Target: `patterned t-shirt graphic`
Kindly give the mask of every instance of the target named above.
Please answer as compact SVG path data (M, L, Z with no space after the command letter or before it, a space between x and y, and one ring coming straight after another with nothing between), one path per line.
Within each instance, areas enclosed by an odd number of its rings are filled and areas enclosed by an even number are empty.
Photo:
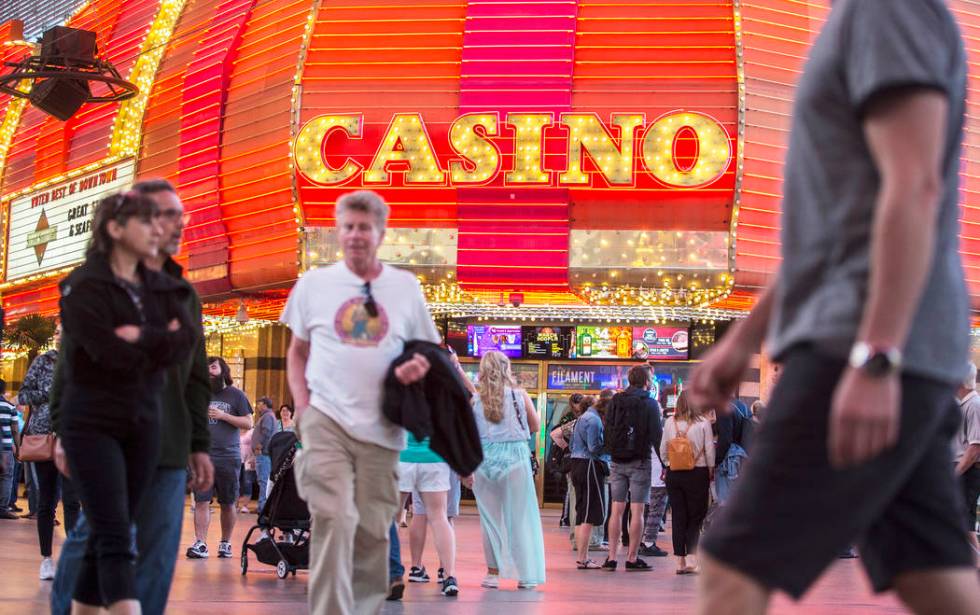
M342 304L335 316L334 322L337 335L341 342L348 345L377 347L388 333L389 323L387 314L383 307L377 302L378 316L374 318L370 317L364 305L366 299L362 297L355 297Z

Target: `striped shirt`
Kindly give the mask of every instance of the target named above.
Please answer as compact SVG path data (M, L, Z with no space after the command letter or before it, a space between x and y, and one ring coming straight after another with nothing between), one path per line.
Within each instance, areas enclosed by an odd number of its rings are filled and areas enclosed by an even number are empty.
M13 425L16 425L18 414L15 406L0 396L0 450L5 451L13 451Z

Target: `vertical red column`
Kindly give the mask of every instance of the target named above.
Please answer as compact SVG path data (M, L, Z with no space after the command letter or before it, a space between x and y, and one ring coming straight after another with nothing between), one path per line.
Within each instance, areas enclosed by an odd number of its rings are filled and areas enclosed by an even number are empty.
M460 86L460 114L475 112L499 112L502 124L508 113L554 113L556 122L562 112L570 111L577 10L577 3L564 0L541 0L516 3L506 0L490 0L468 4ZM568 287L569 211L568 190L545 186L529 188L461 188L457 190L459 223L458 280L463 287L564 292ZM545 130L545 170L563 170L564 138L548 138L549 130ZM501 126L502 135L514 135L510 127ZM505 168L510 157L504 152Z
M179 186L193 223L187 230L187 240L196 244L189 258L189 268L200 292L207 294L230 290L229 241L220 206L219 192L221 179L220 166L224 111L233 62L241 40L241 33L254 5L254 0L227 0L219 5L207 34L203 38L187 70L182 95L182 106L179 169Z

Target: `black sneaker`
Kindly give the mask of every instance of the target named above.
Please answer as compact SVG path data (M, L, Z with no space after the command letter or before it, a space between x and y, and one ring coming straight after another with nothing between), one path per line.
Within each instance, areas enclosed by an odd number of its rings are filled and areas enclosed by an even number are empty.
M420 567L411 567L408 577L409 582L414 583L428 583L430 579L429 575L428 575L424 566Z
M442 586L442 594L447 597L456 597L459 592L458 584L455 578L450 576L443 581Z
M615 560L611 560L607 558L603 564L602 567L603 570L612 572L616 571L619 562Z
M0 519L4 519L15 520L20 518L11 511L5 509L0 511Z
M405 587L404 582L400 579L393 579L389 586L389 591L385 601L400 601L404 595Z
M660 548L655 544L651 546L642 545L638 552L639 555L651 557L664 557L668 556L668 552Z
M649 571L654 569L643 560L638 557L635 562L626 561L625 566L626 571Z
M445 573L444 568L440 567L437 573L438 579L440 583L444 581L445 579Z

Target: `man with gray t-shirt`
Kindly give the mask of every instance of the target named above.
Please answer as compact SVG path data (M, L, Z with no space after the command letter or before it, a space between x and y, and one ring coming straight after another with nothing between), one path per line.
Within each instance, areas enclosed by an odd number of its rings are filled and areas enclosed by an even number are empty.
M185 553L189 559L203 559L209 556L206 543L211 517L210 505L213 498L217 498L220 508L221 539L218 546L218 558L232 558L230 540L237 518L235 505L238 498L239 474L241 467L241 451L240 432L252 428L252 408L245 394L233 385L229 367L221 357L209 357L208 364L212 393L212 398L209 407L209 429L211 437L210 455L214 468L214 480L212 488L194 493L195 507L194 521L196 541Z
M812 50L798 86L785 169L781 272L747 319L736 325L691 376L690 391L694 404L723 409L768 330L769 352L784 366L749 464L729 504L705 537L700 613L715 615L764 613L771 590L780 589L799 599L844 547L856 542L875 591L894 588L913 612L980 613L980 594L964 529L961 499L949 461L949 441L957 425L957 410L952 398L967 363L969 307L958 249L958 178L966 94L967 61L959 29L943 0L837 0Z

